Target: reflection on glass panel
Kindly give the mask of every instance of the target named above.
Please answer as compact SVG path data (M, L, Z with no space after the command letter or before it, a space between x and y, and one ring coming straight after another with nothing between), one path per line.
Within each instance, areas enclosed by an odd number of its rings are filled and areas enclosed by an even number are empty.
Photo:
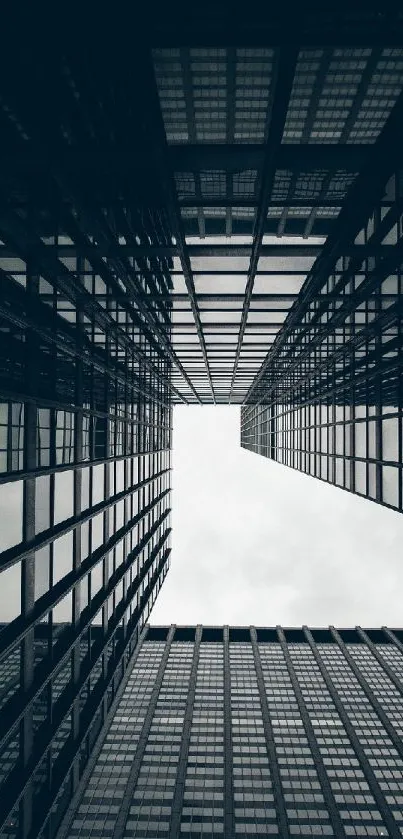
M45 467L50 465L50 409L39 408L37 414L37 460L38 466L42 466Z
M53 643L55 643L60 637L63 631L72 621L72 592L70 591L55 607L53 610L53 621L54 625L53 630Z
M50 547L48 545L35 552L35 600L39 599L44 594L49 590L50 580Z
M81 479L82 483L81 488L81 509L84 511L89 507L90 503L90 467L86 467L81 470Z
M91 547L92 551L96 550L103 542L103 513L99 513L99 514L91 519L92 534L92 538Z
M74 414L66 411L56 411L56 463L59 464L72 463L74 459L74 428L75 418Z
M368 466L368 492L371 498L375 499L377 494L376 473L376 468L375 464L369 463Z
M89 522L86 522L81 525L81 562L88 556L89 552Z
M36 477L35 500L35 532L37 534L49 528L50 524L50 476L47 475Z
M92 467L92 505L97 504L104 500L104 465L103 464Z
M19 756L19 736L14 732L8 739L5 744L0 753L0 784L2 784L15 766Z
M382 459L388 461L398 461L399 457L398 449L399 433L399 424L401 421L398 417L383 419L382 424Z
M88 606L89 600L89 575L87 575L80 581L80 610L82 611Z
M355 433L355 453L357 457L366 457L366 423L355 423L354 429Z
M0 663L0 709L8 702L19 689L20 681L20 647L18 646L9 653ZM0 759L0 772L2 767L2 763ZM0 623L0 629L4 626Z
M72 516L74 511L74 472L72 471L65 471L55 474L54 481L54 524L57 524Z
M73 533L70 531L54 541L53 546L53 585L60 581L63 577L71 571L73 566Z
M49 758L47 752L45 756L35 771L32 779L34 794L34 798L33 807L39 807L38 800L40 796L44 791L48 784L48 764Z
M264 274L261 273L256 275L254 286L254 294L298 294L302 286L305 279L305 275L288 275L280 276Z
M122 492L124 489L124 464L123 460L119 460L115 462L115 473L116 481L115 492L116 494Z
M0 534L0 551L3 551L21 542L22 538L23 491L23 481L14 481L7 484L0 484L0 517L1 521Z
M19 403L11 403L11 462L10 466L12 471L23 470L23 456L24 434L24 406Z
M382 466L382 494L384 503L394 506L398 506L398 478L399 474L397 468L389 466Z
M102 587L103 583L103 562L101 559L97 564L91 571L91 599L95 596Z
M247 272L250 260L249 257L224 256L220 256L219 259L220 270L229 271L240 271ZM204 271L213 271L217 269L217 256L202 256L200 257L191 257L191 265L193 272L200 273Z

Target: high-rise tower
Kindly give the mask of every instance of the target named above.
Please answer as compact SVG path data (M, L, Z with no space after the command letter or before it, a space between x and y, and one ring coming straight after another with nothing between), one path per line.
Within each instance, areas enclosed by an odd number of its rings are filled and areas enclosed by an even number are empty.
M403 747L400 735L403 720L402 683L403 654L402 631L284 629L196 627L152 627L145 630L133 669L122 692L105 739L86 774L83 786L59 834L60 839L88 839L93 836L126 839L197 837L278 836L380 836L400 837L402 826Z

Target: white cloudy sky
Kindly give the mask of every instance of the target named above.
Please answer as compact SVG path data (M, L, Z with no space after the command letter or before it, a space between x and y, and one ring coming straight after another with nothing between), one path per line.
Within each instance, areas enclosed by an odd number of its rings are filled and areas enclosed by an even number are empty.
M173 545L171 567L152 614L150 623L270 625L327 625L402 626L401 594L403 582L403 565L401 549L403 538L403 516L387 509L242 449L239 443L239 408L226 406L178 407L174 408L173 473Z

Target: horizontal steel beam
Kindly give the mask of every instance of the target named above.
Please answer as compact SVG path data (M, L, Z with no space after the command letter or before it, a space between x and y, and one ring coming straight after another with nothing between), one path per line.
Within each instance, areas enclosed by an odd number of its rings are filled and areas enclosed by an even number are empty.
M209 195L203 196L188 196L180 197L179 202L181 207L226 208L226 207L237 208L256 208L258 205L258 198L249 196L213 196ZM343 202L343 198L333 199L313 199L297 198L291 199L287 197L282 199L270 199L269 208L299 208L304 207L308 209L315 208L340 208ZM386 200L382 202L382 206L391 206L391 201Z
M77 247L72 245L43 245L38 251L38 258L45 254L54 256L58 258L73 258L77 256L90 257L95 253L106 258L115 258L121 256L137 258L154 258L177 255L177 246L148 246L126 245ZM219 245L187 245L187 251L190 257L217 256L244 257L250 257L251 251L251 245L229 244ZM275 257L318 256L322 250L320 245L301 244L283 245L279 237L279 244L263 245L260 250L260 256L271 256ZM394 246L382 245L378 246L362 245L355 245L344 248L343 255L357 257L364 254L373 255L386 255ZM15 257L15 252L5 246L0 246L0 259ZM30 258L35 259L36 249L31 249ZM218 264L216 271L220 270Z
M68 170L78 173L98 173L105 170L116 174L145 173L153 159L135 147L122 147L103 150L88 148L77 150L56 149L45 155L41 155L24 152L4 152L1 159L1 166L6 171L15 170L33 174L49 171L52 164L56 161ZM193 144L168 146L167 155L172 171L198 172L205 170L223 170L229 172L261 169L266 147L262 144ZM276 168L298 171L309 169L322 169L335 170L341 168L351 171L357 171L367 162L371 146L356 144L284 144L280 146Z
M221 170L236 172L246 170L260 170L264 160L265 148L264 144L188 144L170 146L170 158L172 169L177 172L183 171L190 172L206 170ZM341 168L354 172L358 171L367 162L371 147L367 145L345 144L282 144L276 159L276 169L290 169L296 171L316 169L336 170Z
M289 5L274 5L265 15L255 14L253 7L250 12L241 4L238 8L226 1L218 4L210 2L204 3L198 9L195 5L190 16L188 6L182 2L176 4L175 9L168 5L165 11L156 15L152 4L142 20L142 41L153 47L179 47L184 46L203 47L249 47L278 47L298 44L303 48L333 46L369 47L378 45L401 46L403 35L403 25L396 9L388 14L390 7L376 0L367 0L365 6L357 7L357 13L351 14L351 6L345 0L333 1L325 5L316 3L293 8L291 15Z

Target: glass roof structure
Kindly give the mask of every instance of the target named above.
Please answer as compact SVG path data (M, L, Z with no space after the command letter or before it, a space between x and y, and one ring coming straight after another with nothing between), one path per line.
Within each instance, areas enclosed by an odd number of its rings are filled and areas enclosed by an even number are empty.
M371 151L401 92L403 79L403 50L397 47L268 48L270 47L228 47L153 49L153 65L174 181L186 263L179 257L173 258L173 344L202 401L243 402L316 261L360 170L368 164ZM174 374L175 385L180 388L180 374Z
M339 220L342 209L350 206L353 186L379 167L379 141L391 118L397 124L403 80L402 20L399 11L384 13L369 6L365 13L331 8L288 21L283 11L266 20L229 18L206 3L203 15L185 16L165 12L148 22L135 49L118 48L126 37L119 28L119 41L109 42L101 25L98 39L78 39L60 48L47 40L39 62L28 42L20 60L30 73L6 77L1 115L8 207L36 231L28 250L58 259L71 272L78 254L85 258L84 270L113 273L126 305L130 286L133 306L170 360L173 401L195 403L248 403L263 365L283 337L289 314L321 264L324 247L357 258L361 250ZM1 228L0 266L6 271L27 255L21 229ZM160 270L169 278L169 301L162 300L151 277ZM162 313L166 304L171 311L170 324Z

